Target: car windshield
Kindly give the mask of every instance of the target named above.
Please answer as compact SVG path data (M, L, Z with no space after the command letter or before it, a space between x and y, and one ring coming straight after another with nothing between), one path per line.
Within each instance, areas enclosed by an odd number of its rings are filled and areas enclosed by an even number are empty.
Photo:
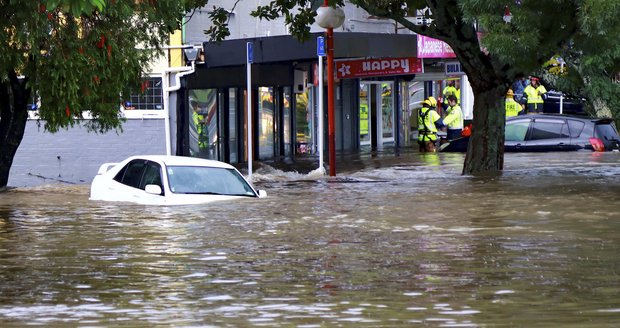
M171 192L179 194L208 194L227 195L250 196L256 196L253 190L241 175L234 169L211 167L189 166L167 166L167 172L169 185Z

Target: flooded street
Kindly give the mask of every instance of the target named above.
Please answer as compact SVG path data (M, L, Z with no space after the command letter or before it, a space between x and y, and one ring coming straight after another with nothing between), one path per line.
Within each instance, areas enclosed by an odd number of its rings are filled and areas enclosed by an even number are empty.
M336 179L261 168L253 174L255 186L268 192L268 198L228 204L158 207L88 201L89 185L54 185L13 189L0 195L0 327L46 326L97 327L107 326L224 327L497 327L618 327L620 321L620 152L605 153L577 152L570 153L506 154L504 175L486 179L460 176L464 154L408 154L361 159L339 167Z

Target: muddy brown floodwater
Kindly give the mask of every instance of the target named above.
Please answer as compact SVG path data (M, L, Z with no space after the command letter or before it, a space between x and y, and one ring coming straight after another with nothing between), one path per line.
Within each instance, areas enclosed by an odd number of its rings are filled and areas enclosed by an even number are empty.
M266 199L192 206L150 207L121 203L89 202L89 185L49 185L16 189L0 194L0 327L46 326L95 327L125 326L200 327L496 327L615 327L620 325L620 153L574 153L506 154L504 174L497 178L461 177L463 154L423 155L416 153L353 160L342 166L336 178L282 171L263 166L253 174L255 185L269 193Z

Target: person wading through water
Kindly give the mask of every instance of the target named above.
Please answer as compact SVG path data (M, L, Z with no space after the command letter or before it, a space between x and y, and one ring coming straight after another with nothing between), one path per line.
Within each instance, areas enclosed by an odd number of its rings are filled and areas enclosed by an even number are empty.
M419 110L418 115L418 143L420 152L435 152L435 146L437 139L438 126L442 127L443 125L441 117L435 109L437 105L437 102L434 97L430 96L422 102L422 106Z

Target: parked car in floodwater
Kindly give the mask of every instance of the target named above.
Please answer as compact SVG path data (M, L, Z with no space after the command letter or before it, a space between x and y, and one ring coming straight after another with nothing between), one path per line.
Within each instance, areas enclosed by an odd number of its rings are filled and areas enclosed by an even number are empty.
M262 190L255 190L236 168L229 164L217 161L191 157L156 155L130 157L119 163L110 163L102 164L91 185L90 200L117 201L123 201L151 205L173 205L206 203L216 201L232 201L247 198L266 198L266 192Z
M580 116L553 114L531 114L507 118L506 122L505 135L505 152L532 152L588 150L599 151L610 151L620 149L620 137L612 119L606 118L596 118ZM468 137L463 137L440 146L439 151L444 152L463 152L467 151Z

